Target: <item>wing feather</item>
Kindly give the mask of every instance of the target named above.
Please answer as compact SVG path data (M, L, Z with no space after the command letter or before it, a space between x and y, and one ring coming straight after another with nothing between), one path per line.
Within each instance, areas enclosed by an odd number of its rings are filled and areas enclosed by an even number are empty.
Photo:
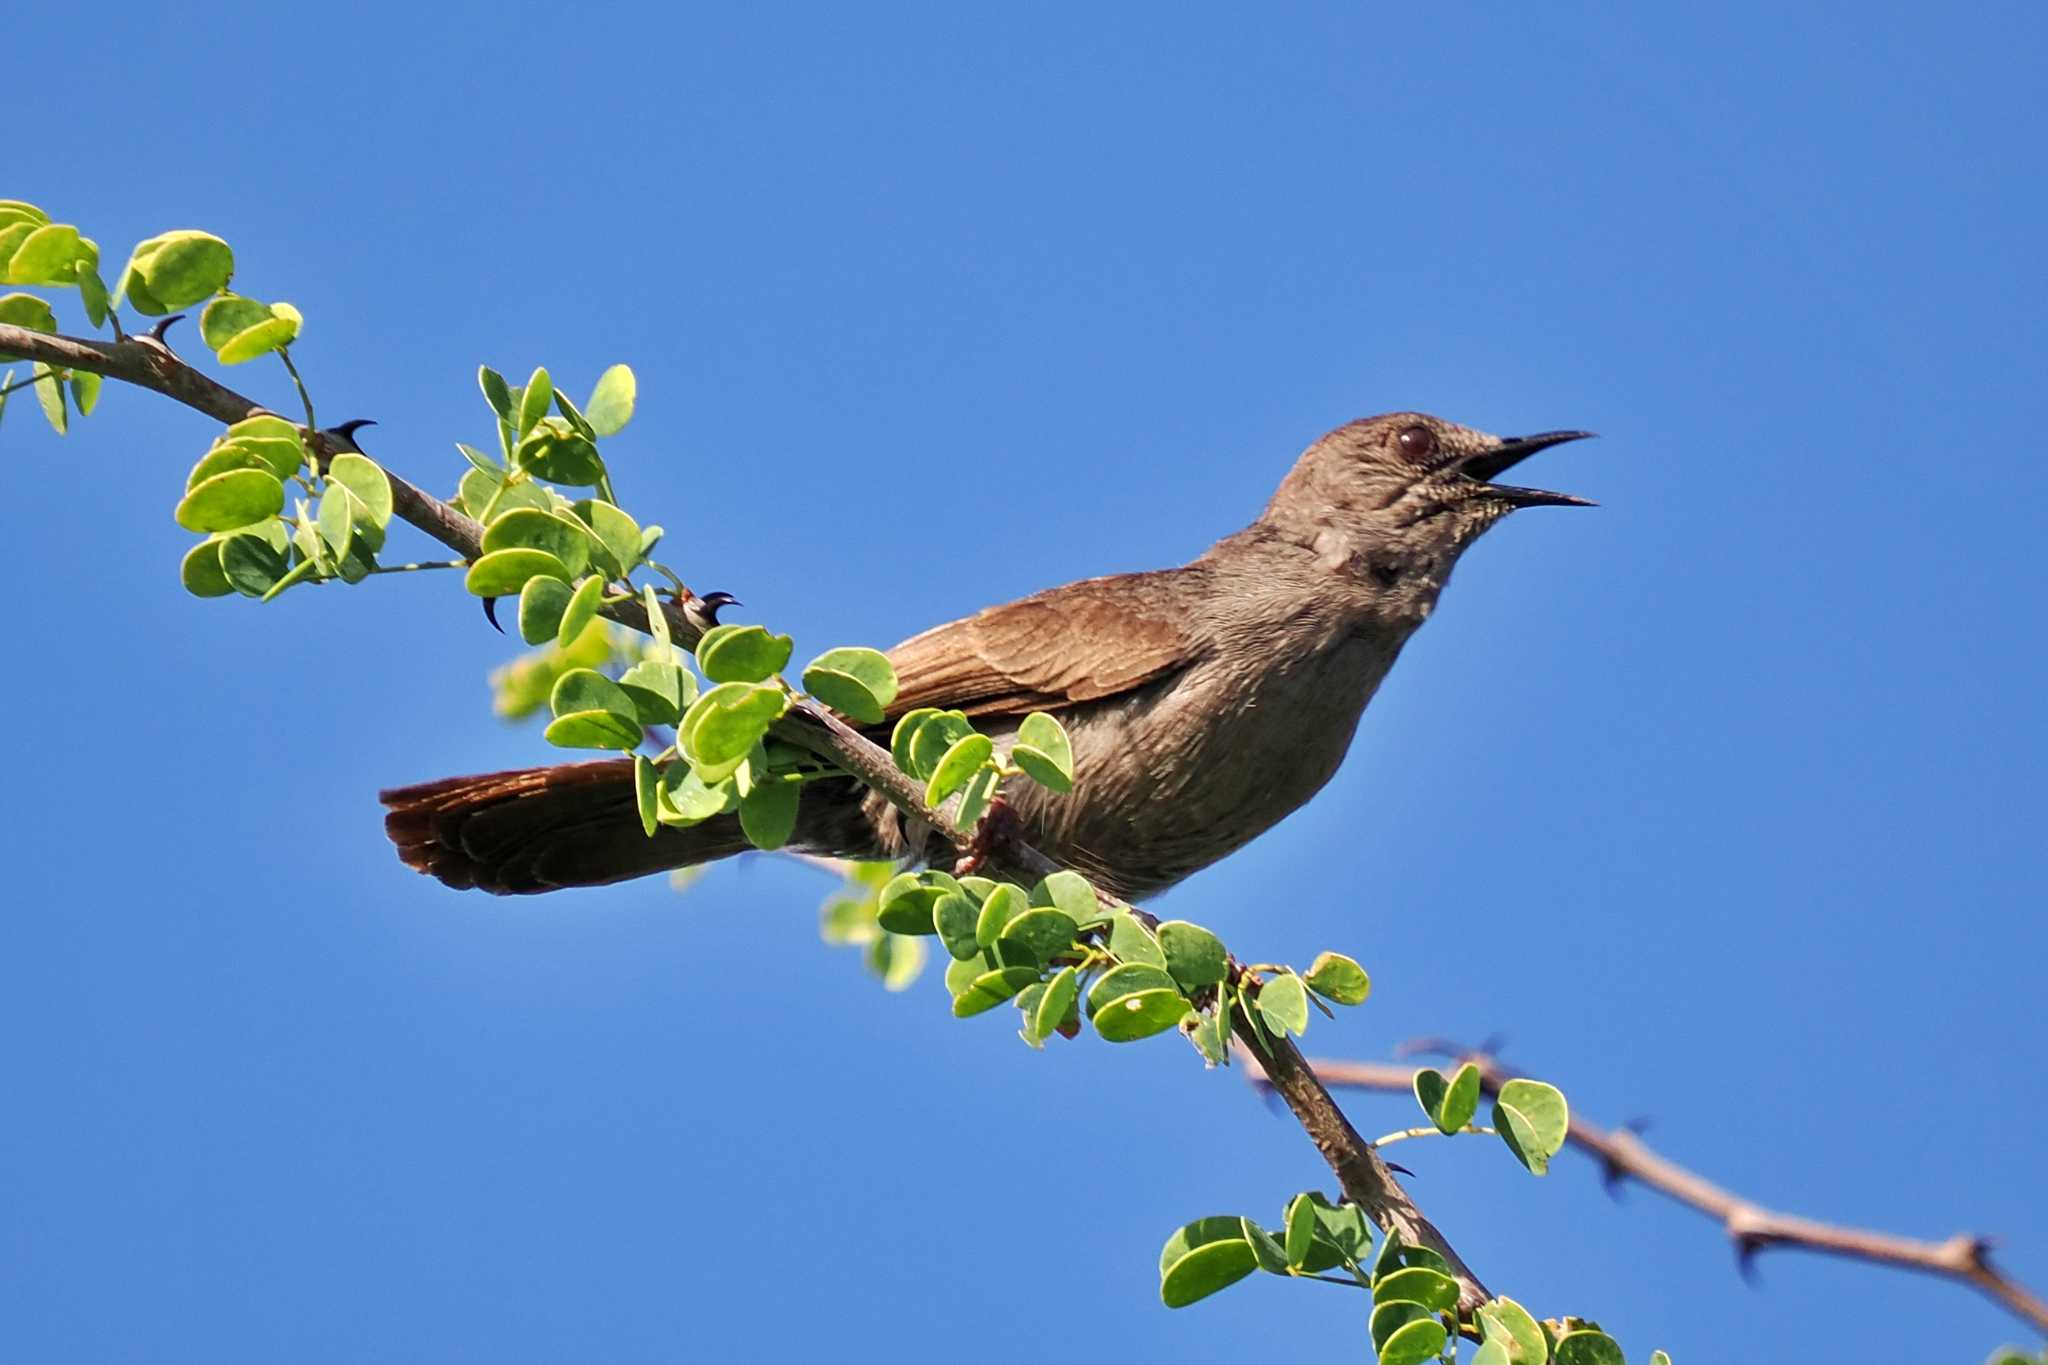
M1190 568L1082 580L930 629L898 645L889 655L900 684L890 717L924 706L962 710L971 715L1019 715L1117 695L1187 666L1201 653L1180 603L1199 586L1175 580L1201 570Z

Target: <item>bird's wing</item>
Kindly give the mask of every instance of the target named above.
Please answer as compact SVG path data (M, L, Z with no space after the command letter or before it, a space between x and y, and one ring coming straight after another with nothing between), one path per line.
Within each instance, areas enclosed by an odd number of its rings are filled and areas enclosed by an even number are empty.
M1082 580L933 628L898 645L889 655L899 680L899 692L889 709L890 719L921 706L954 709L973 715L1018 715L1113 696L1188 666L1202 651L1189 626L1186 602L1201 586L1187 579L1201 570L1187 568Z

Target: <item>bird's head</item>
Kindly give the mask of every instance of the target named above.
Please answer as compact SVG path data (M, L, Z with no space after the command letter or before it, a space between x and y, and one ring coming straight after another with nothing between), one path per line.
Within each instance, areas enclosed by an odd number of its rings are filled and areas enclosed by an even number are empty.
M1427 613L1457 557L1483 533L1513 510L1533 506L1592 506L1587 500L1566 494L1499 483L1497 477L1539 450L1592 435L1583 431L1558 431L1504 438L1420 413L1400 412L1354 421L1329 433L1310 446L1283 481L1261 520L1311 548L1329 565Z

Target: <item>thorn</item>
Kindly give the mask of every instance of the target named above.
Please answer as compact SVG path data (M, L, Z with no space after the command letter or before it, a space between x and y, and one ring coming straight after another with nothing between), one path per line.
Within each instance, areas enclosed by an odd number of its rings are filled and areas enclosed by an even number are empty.
M1487 1057L1498 1057L1505 1049L1509 1040L1506 1035L1499 1033L1493 1033L1482 1039L1477 1048L1478 1053Z
M1611 1198L1619 1202L1622 1196L1622 1190L1626 1182L1627 1172L1621 1163L1611 1158L1603 1158L1601 1165L1601 1178L1604 1189Z
M494 597L487 597L482 600L483 611L486 617L495 629L501 634L505 633L504 627L499 623L495 609L498 598Z
M1762 1239L1752 1234L1738 1233L1732 1235L1736 1252L1738 1273L1751 1288L1760 1287L1760 1279L1755 1268L1755 1258L1762 1245Z
M362 428L377 423L372 419L350 419L333 427L330 431L338 435L352 447L360 452L361 448L356 440L356 432Z
M151 327L146 334L150 339L169 349L165 334L171 326L183 319L186 315L182 313L165 316Z
M1389 1169L1402 1175L1412 1178L1416 1178L1413 1171L1397 1163L1389 1162L1385 1162Z
M1640 1136L1647 1132L1652 1125L1652 1120L1646 1116L1633 1116L1620 1124L1621 1129L1635 1135Z

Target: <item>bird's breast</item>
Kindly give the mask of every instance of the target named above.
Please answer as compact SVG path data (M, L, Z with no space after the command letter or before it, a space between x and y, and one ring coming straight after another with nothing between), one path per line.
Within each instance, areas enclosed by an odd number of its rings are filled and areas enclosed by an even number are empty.
M1347 635L1314 649L1219 651L1128 696L1063 712L1075 748L1076 790L1064 797L1024 783L1008 794L1045 852L1094 875L1125 896L1151 895L1237 849L1309 800L1339 768L1365 705L1397 655L1400 643L1377 636Z

